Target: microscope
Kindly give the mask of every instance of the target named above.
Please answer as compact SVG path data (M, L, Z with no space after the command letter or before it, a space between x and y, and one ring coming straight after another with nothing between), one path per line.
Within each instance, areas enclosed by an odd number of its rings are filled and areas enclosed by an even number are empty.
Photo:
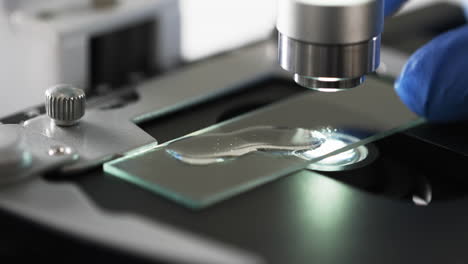
M277 28L279 33L278 46L271 40L260 41L229 52L180 66L179 25L176 4L169 0L154 0L82 1L80 5L69 6L58 0L45 2L17 13L12 24L25 39L23 44L34 43L27 52L39 56L54 54L32 82L41 90L48 81L71 83L52 86L35 113L22 112L0 119L0 220L12 218L13 225L0 224L8 247L19 241L20 249L33 248L48 260L60 254L90 256L95 263L97 254L88 253L103 250L106 261L114 260L105 253L112 252L118 261L134 263L141 259L159 263L219 263L242 264L282 263L374 263L378 259L407 263L455 262L466 259L467 181L462 172L466 163L465 132L456 137L437 135L400 101L393 88L394 77L409 54L390 50L385 41L391 34L382 35L384 15L383 0L279 0ZM226 142L217 137L259 126L270 128L330 128L330 134L346 135L329 162L312 162L271 150L256 149L237 158L201 165L185 163L168 154L167 148L186 139L213 139L209 153L239 142L237 136ZM448 16L435 7L418 15L398 18L394 43L413 49L415 31L427 38L426 18L445 20L461 12L449 8ZM152 38L136 53L123 43ZM373 75L380 63L380 53L390 76ZM116 69L107 57L118 63L137 60L136 67L123 63L118 74L110 74ZM268 137L278 142L301 135L295 132L291 137ZM47 240L52 232L58 237L50 247ZM262 140L265 130L258 131L251 138ZM29 65L36 70L43 64L43 59ZM331 155L330 149L323 149L316 156ZM49 32L54 38L41 39L41 32ZM425 29L404 31L408 25ZM135 83L133 72L143 78ZM153 69L161 69L161 75L153 75ZM68 16L80 12L86 16ZM152 56L135 56L141 52Z

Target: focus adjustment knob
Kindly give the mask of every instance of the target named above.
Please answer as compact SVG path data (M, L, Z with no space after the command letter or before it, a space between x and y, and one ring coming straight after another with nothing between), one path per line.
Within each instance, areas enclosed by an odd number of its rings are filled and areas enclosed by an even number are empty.
M47 115L54 121L56 125L63 126L70 126L74 125L84 116L85 112L85 94L83 90L66 84L59 84L61 85L54 86L48 89L45 94L46 98L45 106Z

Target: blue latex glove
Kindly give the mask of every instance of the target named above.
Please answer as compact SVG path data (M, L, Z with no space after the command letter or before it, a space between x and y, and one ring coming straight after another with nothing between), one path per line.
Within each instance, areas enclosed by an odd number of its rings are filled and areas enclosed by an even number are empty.
M448 122L453 121L468 120L468 25L451 31L439 36L413 54L405 66L400 76L395 84L395 88L402 101L414 112L430 121L439 122ZM385 0L385 15L393 14L404 1L400 0Z

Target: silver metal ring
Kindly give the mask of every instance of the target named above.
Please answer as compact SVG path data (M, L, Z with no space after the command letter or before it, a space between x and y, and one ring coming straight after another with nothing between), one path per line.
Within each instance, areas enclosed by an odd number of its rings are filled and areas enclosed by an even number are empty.
M297 74L295 74L294 77L295 82L300 85L307 88L323 92L336 92L349 89L361 85L365 80L365 76L354 78L314 78Z
M339 78L335 88L345 89L355 87L363 78L367 74L375 71L378 67L380 63L380 35L366 42L343 45L328 45L308 43L293 39L279 33L279 62L282 68L296 75L297 83L306 87L315 89L328 84L332 86L333 82L321 82L320 79L335 78Z

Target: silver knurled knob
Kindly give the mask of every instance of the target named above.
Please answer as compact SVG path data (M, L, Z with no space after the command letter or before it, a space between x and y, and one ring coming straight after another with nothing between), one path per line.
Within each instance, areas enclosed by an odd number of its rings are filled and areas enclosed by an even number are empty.
M83 90L72 86L67 84L60 84L47 89L46 94L46 100L45 104L46 110L47 115L54 121L56 125L63 126L71 126L75 124L84 116L85 112L85 94Z

